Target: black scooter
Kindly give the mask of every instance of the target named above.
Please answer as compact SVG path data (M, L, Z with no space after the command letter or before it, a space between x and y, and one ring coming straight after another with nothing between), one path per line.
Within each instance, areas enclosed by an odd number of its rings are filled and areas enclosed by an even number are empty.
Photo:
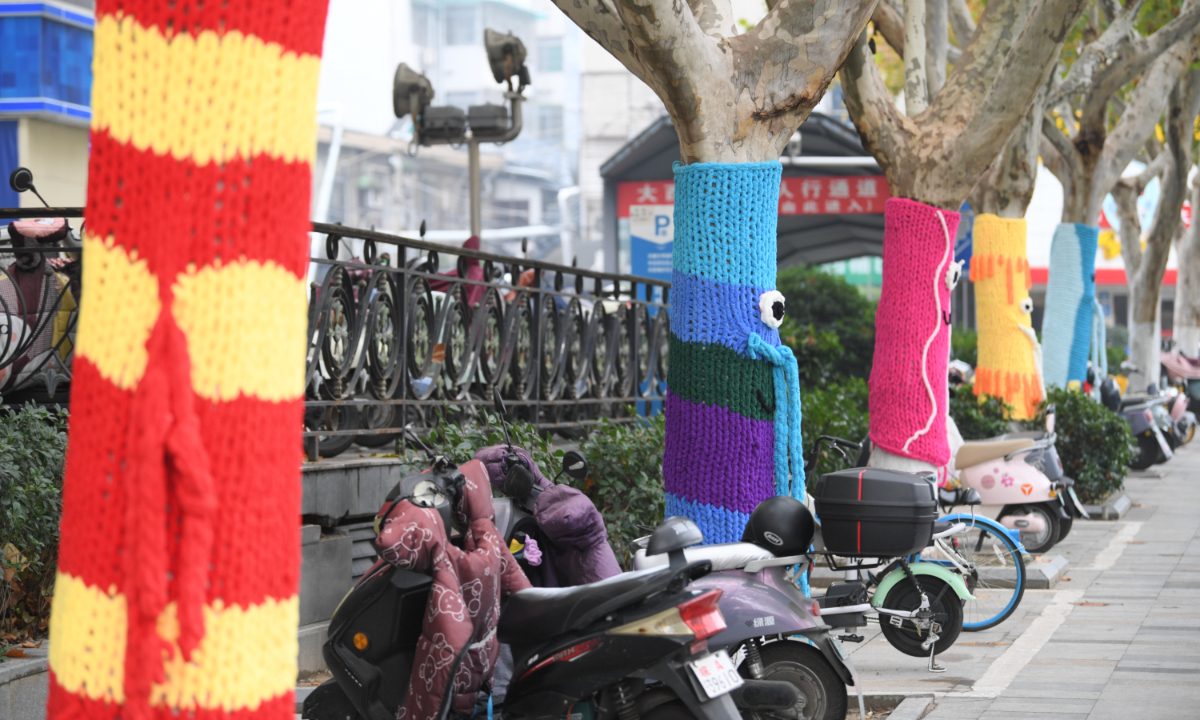
M703 541L698 527L683 518L670 518L649 540L652 552L669 554L671 566L620 575L594 584L560 589L533 588L510 596L503 607L497 630L499 640L511 646L515 670L500 711L507 717L552 720L579 713L596 720L737 720L742 710L793 718L798 696L794 686L785 682L742 679L725 650L710 652L704 641L727 627L718 605L722 591L689 589L690 582L711 572L710 561L684 562L683 549ZM315 689L304 701L302 717L308 720L390 720L404 702L431 584L430 576L401 569L379 560L359 581L334 612L323 654L333 678ZM457 467L438 457L431 472L402 480L398 488L408 483L446 483L448 497ZM451 712L450 696L445 696L437 720L444 720Z

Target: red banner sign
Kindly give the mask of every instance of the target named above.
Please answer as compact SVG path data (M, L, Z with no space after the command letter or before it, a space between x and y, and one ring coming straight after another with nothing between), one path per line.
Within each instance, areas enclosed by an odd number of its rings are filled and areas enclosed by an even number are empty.
M884 212L884 202L890 197L890 190L884 176L869 176L787 177L781 182L779 204L779 215L875 214Z

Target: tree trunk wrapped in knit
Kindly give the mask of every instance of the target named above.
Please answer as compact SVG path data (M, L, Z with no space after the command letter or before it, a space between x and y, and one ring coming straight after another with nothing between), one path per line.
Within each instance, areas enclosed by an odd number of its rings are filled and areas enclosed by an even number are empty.
M1041 350L1031 326L1032 302L1028 294L1032 283L1026 251L1026 221L1022 219L1004 219L992 214L983 214L976 217L973 230L973 250L969 277L975 285L976 313L978 328L978 363L975 374L974 392L983 400L986 396L1001 398L1012 407L1012 419L1032 419L1044 394L1041 376Z
M1052 240L1048 283L1042 327L1042 337L1045 385L1066 388L1071 381L1085 382L1087 374L1087 366L1092 326L1091 322L1095 284L1094 270L1099 228L1081 224L1060 224L1056 229Z
M954 241L960 217L957 212L945 211L907 199L893 198L886 201L883 249L883 281L876 319L876 342L873 368L869 383L870 436L875 445L888 454L944 468L952 459L947 432L948 390L947 379L951 316L950 293L959 276L960 265L954 261Z
M775 290L777 209L782 167L778 162L734 164L702 163L675 167L675 235L671 297L672 308L664 467L668 516L683 515L698 523L708 543L740 541L749 514L759 502L778 493L803 498L804 484L800 444L800 400L796 362L789 349L780 345L778 330L783 314L782 295Z
M82 287L58 572L51 622L49 718L292 718L297 647L301 438L306 321L305 275L311 167L315 146L315 98L327 0L205 2L136 0L101 0L96 7L92 128Z

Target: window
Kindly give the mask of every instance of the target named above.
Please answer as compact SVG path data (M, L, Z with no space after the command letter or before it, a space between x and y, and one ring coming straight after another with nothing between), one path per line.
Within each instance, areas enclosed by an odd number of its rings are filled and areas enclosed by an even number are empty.
M0 98L50 98L77 105L86 106L90 104L92 50L93 44L91 31L71 25L37 17L0 17L0 46L5 50L0 55Z
M493 226L498 228L524 226L529 224L529 202L525 200L518 200L500 201L492 201Z
M433 31L433 24L436 18L434 9L424 5L414 4L412 8L412 41L416 46L425 47L432 45Z
M476 7L451 7L446 10L446 25L445 32L446 44L450 46L456 46L476 44L482 44L482 35L476 31Z
M554 38L550 39L543 39L539 44L539 48L538 71L548 73L555 73L562 72L563 68L563 64L562 43L560 38Z
M559 142L563 139L563 107L556 105L543 105L538 107L537 115L538 127L538 137L544 140Z

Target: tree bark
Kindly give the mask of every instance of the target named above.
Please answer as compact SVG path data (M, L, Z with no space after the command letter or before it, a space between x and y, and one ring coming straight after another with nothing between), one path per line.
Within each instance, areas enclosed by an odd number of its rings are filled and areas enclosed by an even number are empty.
M1191 189L1191 199L1192 217L1190 226L1183 234L1177 243L1177 255L1178 277L1176 289L1174 337L1178 351L1189 357L1200 357L1200 220L1197 216L1200 211L1200 171L1193 178Z
M945 83L947 67L947 54L949 47L947 5L947 0L926 0L925 35L926 39L925 70L928 97L936 97Z
M971 204L977 213L990 213L1002 218L1015 219L1023 218L1033 195L1037 178L1038 158L1041 153L1042 137L1041 127L1043 120L1048 87L1044 84L1034 101L1033 106L1010 136L1009 140L992 166L983 176L972 195Z
M662 98L680 137L682 162L756 162L777 159L793 133L815 106L874 10L876 0L778 0L753 30L736 35L729 0L553 0L558 8Z
M909 117L914 117L922 113L928 106L929 97L925 65L927 52L925 26L926 0L904 0L904 51L903 55L905 112Z
M915 119L897 112L863 37L848 56L841 74L847 105L865 146L882 166L894 196L916 200L942 209L957 210L1006 143L1012 131L1029 110L1038 88L1045 80L1068 32L1084 9L1085 0L996 0L989 2L959 61L927 111Z

